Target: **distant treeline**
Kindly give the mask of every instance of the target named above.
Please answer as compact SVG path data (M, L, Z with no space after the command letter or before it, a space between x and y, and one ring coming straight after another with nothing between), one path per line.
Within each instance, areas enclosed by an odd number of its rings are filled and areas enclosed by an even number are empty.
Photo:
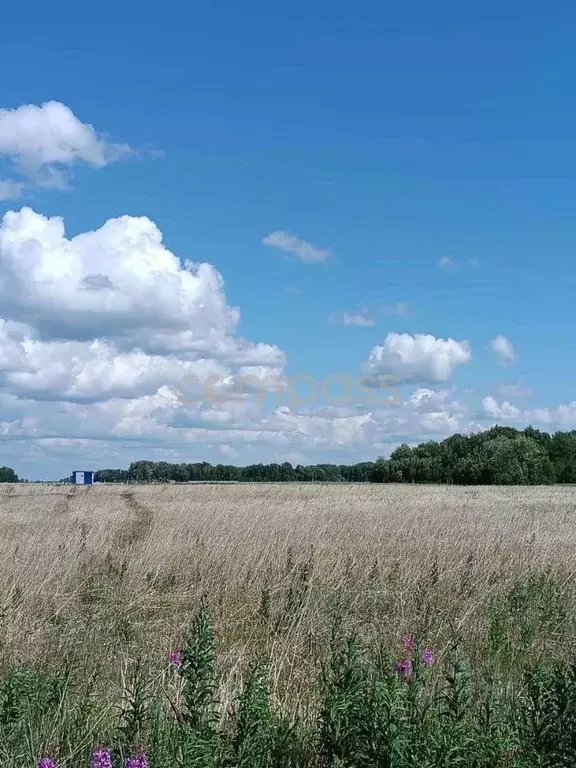
M287 462L280 464L258 464L241 467L221 464L213 465L206 462L189 464L173 464L166 462L137 461L131 464L128 470L109 469L97 471L95 477L96 482L224 482L311 482L368 482L374 466L374 462L366 462L354 465L341 465L323 464L311 466L298 465L294 466Z
M397 448L388 459L380 458L375 461L349 465L321 464L308 466L286 463L258 464L241 467L203 462L194 464L144 461L133 462L127 470L108 469L97 471L95 480L101 482L216 482L220 481L253 482L357 482L429 483L476 485L521 485L567 483L576 483L576 431L549 434L530 427L522 431L509 427L497 427L472 435L454 435L440 442L432 441L413 447L404 444Z

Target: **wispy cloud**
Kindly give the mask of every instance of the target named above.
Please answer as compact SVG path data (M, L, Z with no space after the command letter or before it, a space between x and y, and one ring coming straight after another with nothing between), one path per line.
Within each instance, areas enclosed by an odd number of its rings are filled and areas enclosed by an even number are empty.
M353 325L367 327L375 325L375 321L367 316L360 314L355 314L343 313L343 323L346 325Z
M518 356L512 342L503 335L497 335L490 343L490 347L503 365L510 364L516 362Z
M292 254L303 263L308 264L316 264L326 262L330 257L331 253L329 249L320 247L304 240L297 235L284 231L278 230L264 237L262 241L264 245L279 248L284 251Z
M347 312L334 313L329 317L331 323L338 323L350 326L369 327L376 325L377 321L375 318L381 312L389 315L404 316L408 315L410 311L408 305L404 302L396 302L371 308L362 306L353 311Z
M410 309L408 305L404 302L396 302L391 304L382 306L381 309L384 313L400 316L405 316L410 313Z
M498 389L499 393L505 396L510 397L525 397L529 396L533 394L531 390L525 387L522 383L518 382L512 382L499 385Z
M350 326L369 327L376 325L375 320L368 316L367 312L363 311L354 314L345 312L332 314L330 317L330 322L339 323Z
M448 256L443 256L438 262L438 267L444 270L463 269L461 268L470 269L475 269L478 265L478 260L475 258L469 258L464 261L458 261Z
M21 197L25 185L21 182L17 182L11 179L5 179L0 181L0 201L7 200L14 200Z

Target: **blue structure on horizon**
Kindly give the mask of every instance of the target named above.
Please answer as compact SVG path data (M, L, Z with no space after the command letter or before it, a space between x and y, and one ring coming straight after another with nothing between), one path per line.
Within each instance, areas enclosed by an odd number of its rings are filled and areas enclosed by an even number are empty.
M72 476L72 480L73 484L78 485L92 485L94 482L94 471L88 471L73 471Z

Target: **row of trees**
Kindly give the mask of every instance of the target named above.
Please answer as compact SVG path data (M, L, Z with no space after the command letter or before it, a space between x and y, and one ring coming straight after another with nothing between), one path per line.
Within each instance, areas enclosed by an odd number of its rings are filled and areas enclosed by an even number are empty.
M322 464L310 466L298 465L294 467L291 463L258 464L241 467L203 462L194 464L144 461L138 461L131 464L128 470L101 470L95 474L98 482L188 482L192 481L273 482L340 482L449 483L469 485L513 484L518 485L565 483L576 483L576 431L549 434L530 427L522 431L509 427L495 427L487 431L472 435L454 435L441 442L432 441L413 447L404 444L395 450L389 458L349 465Z
M131 464L128 470L120 470L110 469L98 471L95 478L97 482L188 482L192 481L247 482L364 482L369 481L374 465L371 461L354 465L344 465L322 464L313 466L293 465L287 462L280 464L258 464L241 467L221 464L213 465L206 462L189 464L173 464L166 462L137 461Z
M428 442L415 447L402 445L392 453L389 459L377 459L371 474L371 481L378 482L451 483L469 485L523 485L565 483L576 483L576 431L557 433L553 435L530 427L522 431L509 427L496 427L473 435L454 435L441 442Z

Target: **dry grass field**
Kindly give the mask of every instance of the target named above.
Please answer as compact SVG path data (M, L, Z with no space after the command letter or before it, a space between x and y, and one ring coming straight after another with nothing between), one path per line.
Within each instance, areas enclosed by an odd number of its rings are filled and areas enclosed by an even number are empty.
M576 739L576 661L569 663L575 649L576 487L473 488L428 486L288 484L93 486L23 484L0 487L0 766L78 768L135 765L153 768L457 768L548 768L571 765ZM168 663L174 649L184 649L181 666ZM147 754L127 764L125 759L138 752Z
M179 485L75 487L32 485L5 486L0 492L0 647L4 666L19 660L47 663L80 654L87 668L106 666L112 679L119 680L128 661L141 653L156 670L165 668L169 649L178 646L204 595L214 620L219 664L227 671L221 692L224 703L234 694L245 662L256 652L266 652L272 661L274 697L304 700L310 673L329 634L333 615L342 615L347 626L369 640L379 638L392 645L406 632L423 632L441 656L450 638L461 637L471 654L481 654L487 637L487 622L500 608L504 615L516 582L526 583L531 574L549 574L550 585L542 587L545 601L555 602L558 590L571 592L576 568L576 487L487 488L351 485ZM564 653L574 645L574 616L560 610L532 640L531 653Z

